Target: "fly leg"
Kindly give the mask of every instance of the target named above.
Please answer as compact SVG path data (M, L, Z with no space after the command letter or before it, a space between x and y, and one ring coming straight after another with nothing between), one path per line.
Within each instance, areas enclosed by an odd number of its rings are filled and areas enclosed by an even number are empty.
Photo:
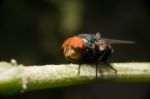
M106 62L104 62L107 66L115 72L115 75L117 75L117 70L111 66L111 65Z
M98 71L97 73L98 68L98 64L96 62L96 70L95 68L96 72L95 78L97 81Z
M105 76L103 74L103 67L101 65L97 65L99 66L98 69L98 70L101 75L101 77Z
M80 73L81 63L79 63L78 70L78 76L80 76Z
M95 77L97 81L98 77L98 71L101 75L102 78L103 76L103 70L102 65L101 67L99 63L97 63L95 64L96 68L96 73Z

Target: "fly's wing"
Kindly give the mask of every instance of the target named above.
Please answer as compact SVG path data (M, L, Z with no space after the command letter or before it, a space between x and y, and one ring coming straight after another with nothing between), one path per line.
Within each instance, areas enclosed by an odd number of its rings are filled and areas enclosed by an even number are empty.
M105 38L101 38L101 35L98 31L95 35L96 44L101 44L105 42L106 44L106 42L110 44L134 44L137 43L133 41L121 40L111 39Z
M109 43L110 44L135 44L137 42L132 41L122 40L110 39L106 38L102 38L99 40L103 40Z

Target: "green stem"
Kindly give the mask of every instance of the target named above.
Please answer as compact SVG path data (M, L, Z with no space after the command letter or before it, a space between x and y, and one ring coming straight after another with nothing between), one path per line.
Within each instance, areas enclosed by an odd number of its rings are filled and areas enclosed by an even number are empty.
M95 80L95 66L91 65L82 65L80 69L80 77L78 74L78 65L73 64L53 65L33 66L29 66L17 65L10 63L4 62L0 62L0 94L12 94L27 91L41 89L48 88L52 88L56 87L73 85L82 83L86 83ZM114 71L105 67L103 63L103 67L102 70L103 74L99 73L98 75L98 79L103 79L115 81L120 82L136 82L138 81L143 82L150 81L150 63L148 62L139 63L135 62L129 63L114 63L110 64L117 70L117 75L115 75Z

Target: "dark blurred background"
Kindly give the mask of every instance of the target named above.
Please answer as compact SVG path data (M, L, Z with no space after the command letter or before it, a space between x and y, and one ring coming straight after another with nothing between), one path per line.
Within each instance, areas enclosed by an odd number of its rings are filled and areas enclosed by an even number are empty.
M102 33L103 38L104 37L117 39L130 40L138 42L134 45L113 45L115 52L113 56L110 61L113 62L129 61L134 61L141 62L150 61L149 54L150 56L150 46L149 42L150 32L150 0L1 0L0 5L0 61L8 61L13 58L15 58L19 64L30 65L56 64L60 64L67 63L64 58L61 51L60 46L64 39L69 36L74 34L85 33L94 33L98 32ZM44 96L48 98L73 99L98 99L102 98L107 99L113 98L118 99L143 99L148 98L149 89L149 84L134 83L122 84L118 84L95 82L87 85L73 86L69 87L43 90L42 91L30 92L20 95L5 97L1 98L8 98L12 97L17 98L31 98L35 97L40 99ZM40 92L41 98L39 95Z

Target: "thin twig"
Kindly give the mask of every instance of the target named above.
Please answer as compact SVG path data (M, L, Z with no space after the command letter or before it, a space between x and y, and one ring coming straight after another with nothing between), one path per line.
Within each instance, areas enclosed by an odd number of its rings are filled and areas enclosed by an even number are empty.
M78 65L74 64L51 65L35 66L28 66L20 65L4 62L0 62L0 94L10 94L40 89L50 88L73 85L83 83L87 83L87 82L95 80L95 65L82 65L80 70L80 75L78 75ZM105 66L99 67L102 68L103 73L98 73L98 79L106 79L110 81L129 82L135 82L139 81L141 82L150 81L150 63L148 62L142 62L144 63L138 62L130 62L126 63L112 63L111 66L117 70L117 75L115 75L114 71L108 68L105 68Z

